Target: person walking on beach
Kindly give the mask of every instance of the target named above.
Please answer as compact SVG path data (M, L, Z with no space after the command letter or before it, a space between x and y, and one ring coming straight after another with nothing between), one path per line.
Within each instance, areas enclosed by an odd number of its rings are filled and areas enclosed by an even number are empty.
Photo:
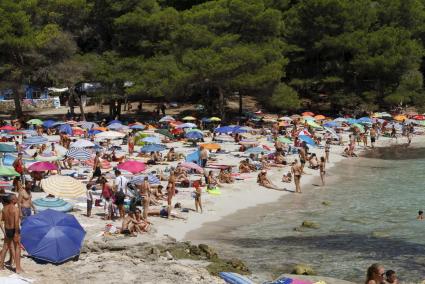
M4 242L0 258L0 270L4 269L4 264L5 256L9 250L16 267L16 273L20 273L23 272L21 265L20 234L20 212L16 206L17 202L17 198L14 194L9 196L8 201L9 203L3 208L2 213L2 221L4 222L5 232Z
M87 217L91 217L91 213L93 205L94 200L93 193L94 188L95 188L92 183L89 182L86 187L86 192L87 206L87 210L86 215Z
M134 151L135 141L135 139L132 133L130 133L128 139L128 151L130 156L132 156Z
M373 149L375 146L375 145L377 134L375 127L374 125L370 130L370 134L371 146Z
M206 167L209 155L208 150L201 146L200 156L201 162L201 167L204 168Z
M119 212L119 218L122 219L125 217L124 201L127 194L127 185L128 181L125 177L121 176L121 172L119 170L115 170L115 173L116 177L114 182L115 194L115 203L118 208Z
M295 193L301 193L301 189L300 184L301 177L303 170L302 171L302 166L299 164L297 159L295 159L295 160L292 164L291 168L291 172L294 178L295 189Z
M24 218L31 216L32 211L32 209L35 215L36 213L36 209L32 202L31 187L29 183L25 187L21 187L18 193L18 205L19 211L23 219Z
M326 140L325 149L325 154L326 162L329 163L330 150L331 144L331 140L329 139Z
M170 174L168 181L167 188L167 199L168 211L167 218L169 218L171 213L172 207L172 198L174 197L175 193L175 186L176 180L175 176L174 171L171 171Z
M100 152L96 152L96 155L94 159L93 168L93 174L89 181L89 184L95 177L100 178L102 174L101 172L100 163Z
M301 148L299 149L299 153L300 163L301 171L304 171L304 167L307 159L307 156L305 142L303 142Z
M376 264L372 264L367 270L367 272L365 284L380 284L384 283L385 270L383 266L379 264L375 263Z
M143 198L142 202L143 208L143 218L146 222L147 220L150 202L150 185L148 179L148 177L145 177L142 183L142 184L139 185L139 192L142 198Z
M195 192L194 190L193 194L195 201L195 206L196 212L198 212L198 208L200 209L201 213L203 213L201 197L202 193L201 182L201 180L194 182Z
M325 170L326 165L325 158L322 156L320 159L319 167L320 171L320 175L322 183L322 186L325 186L325 180L326 168Z

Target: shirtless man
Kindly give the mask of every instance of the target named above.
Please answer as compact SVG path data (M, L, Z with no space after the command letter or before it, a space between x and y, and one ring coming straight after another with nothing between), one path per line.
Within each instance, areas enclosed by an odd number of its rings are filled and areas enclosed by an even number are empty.
M20 253L20 214L18 209L16 206L18 200L17 199L16 195L10 195L8 201L9 199L9 203L4 207L2 211L2 221L4 222L5 230L5 235L3 247L1 252L0 265L0 270L4 269L4 262L6 254L9 250L13 260L16 265L16 273L20 273L23 272L20 261L21 256Z
M32 202L32 197L29 184L27 184L27 186L20 189L18 193L18 206L21 218L25 218L31 216L31 208L33 211L35 215L36 213L36 209Z
M143 206L143 218L146 222L147 221L148 211L149 211L150 199L150 185L148 181L148 177L145 177L143 183L138 186L139 192L140 194L143 198L142 204Z
M303 171L301 166L296 159L295 160L292 164L291 168L291 172L294 178L295 190L296 193L301 193L300 182L301 176Z
M209 156L208 150L201 146L200 157L201 161L201 165L204 169L205 168L208 160L208 156Z
M102 174L101 171L100 164L101 166L100 159L100 152L96 152L96 154L93 165L93 175L89 181L89 184L95 177L100 178Z
M175 183L176 181L175 176L173 171L171 171L170 174L170 176L168 180L167 189L167 195L168 213L168 219L170 216L171 211L172 207L172 198L174 197L175 193Z

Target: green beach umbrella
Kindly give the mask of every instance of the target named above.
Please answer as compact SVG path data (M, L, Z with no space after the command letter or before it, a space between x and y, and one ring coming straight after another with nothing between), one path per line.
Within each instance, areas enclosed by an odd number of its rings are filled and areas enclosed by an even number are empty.
M364 126L357 123L353 124L351 126L353 129L354 127L358 128L361 132L365 132Z
M312 127L315 128L320 128L321 126L315 122L311 120L307 120L307 124Z
M43 123L43 121L39 119L32 119L28 121L27 120L27 124L38 125L42 125Z
M0 152L3 153L17 152L17 149L12 145L1 143L0 146Z
M292 142L289 138L282 136L281 136L277 138L277 141L287 144L293 143Z
M172 139L176 138L174 136L169 130L165 129L159 129L155 130L155 132L167 137L168 138Z
M20 174L19 173L15 171L13 167L9 167L3 166L4 167L0 167L0 176L5 176L9 177L14 176L20 176Z

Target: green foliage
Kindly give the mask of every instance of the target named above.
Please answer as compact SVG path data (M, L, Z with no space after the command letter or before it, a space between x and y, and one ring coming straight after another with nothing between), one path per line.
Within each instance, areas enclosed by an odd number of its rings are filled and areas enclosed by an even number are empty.
M276 110L282 111L295 110L299 108L300 106L301 101L300 100L297 92L286 84L280 83L275 88L269 101L268 100L269 107L270 107Z

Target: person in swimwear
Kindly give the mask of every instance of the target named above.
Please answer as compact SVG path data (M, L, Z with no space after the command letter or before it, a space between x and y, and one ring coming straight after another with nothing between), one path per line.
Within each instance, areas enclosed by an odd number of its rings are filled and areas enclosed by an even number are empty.
M31 184L27 183L27 186L21 188L18 193L18 206L20 214L23 219L27 217L31 216L32 211L32 209L35 215L36 213L36 209L33 203L32 202L32 197L30 189L30 185Z

